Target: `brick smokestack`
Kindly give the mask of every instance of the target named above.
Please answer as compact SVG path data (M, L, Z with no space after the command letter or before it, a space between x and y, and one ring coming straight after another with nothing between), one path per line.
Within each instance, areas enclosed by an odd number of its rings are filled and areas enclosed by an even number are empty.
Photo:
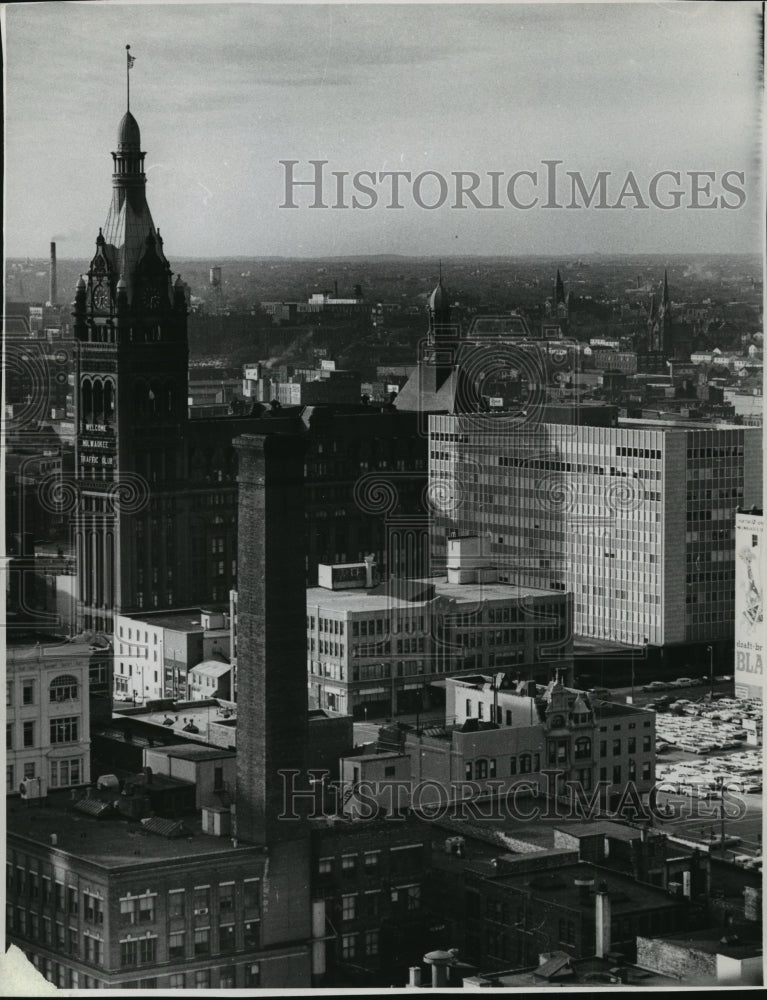
M233 441L238 453L238 603L237 616L238 686L236 839L257 844L270 844L305 835L305 826L301 821L278 819L283 810L283 768L300 770L295 786L305 788L305 754L308 735L308 707L306 645L304 458L306 445L302 434L243 435Z
M50 263L49 286L49 304L52 306L56 304L57 294L56 252L56 242L50 242Z

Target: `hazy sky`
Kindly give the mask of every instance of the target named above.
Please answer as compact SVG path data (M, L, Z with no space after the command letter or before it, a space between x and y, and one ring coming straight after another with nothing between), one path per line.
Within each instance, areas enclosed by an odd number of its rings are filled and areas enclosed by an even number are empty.
M139 122L146 158L149 203L169 256L286 255L305 256L386 252L430 255L625 252L758 251L762 225L758 152L760 140L759 3L704 3L481 5L116 4L96 3L17 4L6 6L6 254L45 256L49 239L57 239L61 257L88 257L108 206L117 126L125 108L125 44L137 59L131 74L131 109ZM746 173L746 204L740 209L515 210L503 194L507 178L517 170L541 170L541 159L563 160L562 170L578 170L590 188L598 170L612 171L610 201L616 200L627 171L634 171L645 199L650 178L659 170L716 172L712 194L722 194L719 178L728 169ZM308 195L296 195L297 210L283 209L284 159L300 160L296 175L311 176L308 159L327 159L327 171L474 171L484 177L479 197L489 201L489 171L503 172L502 209L450 208L423 211L405 190L402 210L387 209L389 187L379 184L379 205L370 210L310 210ZM426 185L421 197L433 201L437 188ZM333 201L329 174L325 201ZM521 181L519 198L531 196Z

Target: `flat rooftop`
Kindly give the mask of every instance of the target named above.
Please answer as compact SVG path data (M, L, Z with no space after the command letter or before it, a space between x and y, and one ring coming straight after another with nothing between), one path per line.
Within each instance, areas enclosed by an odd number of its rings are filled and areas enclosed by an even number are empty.
M201 761L218 760L224 758L235 758L235 752L228 750L205 746L198 746L186 744L173 744L168 746L151 748L153 752L160 753L173 758L195 761Z
M8 847L14 847L16 838L21 838L60 854L73 856L108 870L128 869L144 865L228 853L238 850L251 850L255 848L233 848L231 839L215 837L202 833L200 816L183 816L184 825L191 831L192 836L172 839L147 832L140 823L123 818L97 819L75 811L68 790L50 793L45 800L27 801L11 796L6 801L6 829ZM50 839L54 833L58 843L52 847Z
M194 632L199 631L207 631L223 634L228 633L228 629L221 628L209 629L203 629L201 622L201 615L209 609L192 608L168 611L141 613L120 616L131 621L176 631ZM210 614L229 614L228 609L220 610L210 609Z
M519 601L531 597L550 598L554 596L561 598L565 596L562 592L506 583L483 583L449 584L446 577L418 579L412 582L435 586L435 597L446 597L460 604L473 604L484 601ZM375 593L364 589L332 590L321 587L307 588L307 608L316 605L328 610L370 612L428 606L429 601L410 601L383 592Z
M98 652L107 653L109 649L107 645L102 646L88 641L57 641L53 639L46 641L42 639L38 642L23 640L16 641L9 635L6 640L6 664L31 662L60 661L66 659L78 659L89 658Z
M631 876L584 862L580 862L546 871L502 874L494 878L494 882L529 891L549 901L577 909L581 907L592 909L595 903L592 896L585 902L581 902L580 888L575 883L575 879L593 879L596 887L606 884L613 914L680 905L681 898L669 895L664 889L635 881Z

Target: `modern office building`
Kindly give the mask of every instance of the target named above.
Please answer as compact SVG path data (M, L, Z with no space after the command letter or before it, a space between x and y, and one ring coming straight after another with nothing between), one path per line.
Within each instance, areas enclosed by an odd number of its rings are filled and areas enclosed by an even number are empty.
M434 558L443 560L446 541L453 534L473 533L487 536L501 578L517 584L571 591L574 596L574 630L577 635L659 647L732 638L735 588L735 507L761 502L762 484L761 430L730 425L617 419L607 426L592 426L588 409L580 415L580 422L545 422L547 410L538 410L521 419L511 415L437 415L430 417L430 492L439 497L433 525Z

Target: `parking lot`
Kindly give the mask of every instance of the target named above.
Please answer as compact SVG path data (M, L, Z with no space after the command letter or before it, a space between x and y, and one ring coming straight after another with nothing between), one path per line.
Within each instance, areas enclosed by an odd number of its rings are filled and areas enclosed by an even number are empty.
M658 823L660 829L672 836L679 836L707 847L718 857L750 867L761 857L762 813L763 808L762 781L762 748L741 748L703 756L677 749L669 750L657 759L656 772L657 786L667 789L658 796L659 807L670 809L671 817ZM725 804L725 847L721 848L720 792L718 786L718 778L722 778L727 789ZM758 790L744 791L743 786Z

